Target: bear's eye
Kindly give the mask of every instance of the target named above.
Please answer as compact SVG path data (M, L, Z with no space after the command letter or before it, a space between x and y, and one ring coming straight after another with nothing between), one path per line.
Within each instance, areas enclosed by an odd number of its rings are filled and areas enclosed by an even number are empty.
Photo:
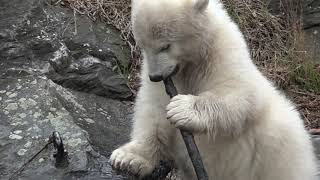
M169 49L171 46L171 44L168 44L160 48L160 52L163 52L169 50Z

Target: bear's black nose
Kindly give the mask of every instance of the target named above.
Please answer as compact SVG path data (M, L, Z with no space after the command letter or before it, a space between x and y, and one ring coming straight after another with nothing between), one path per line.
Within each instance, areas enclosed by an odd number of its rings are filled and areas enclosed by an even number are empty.
M173 66L168 66L168 67L163 69L162 71L158 72L149 73L149 79L153 82L159 82L163 80L168 78L169 77L173 76L178 72L179 68L179 66L177 65L171 65Z
M149 79L153 82L159 82L163 80L162 78L162 74L149 74Z

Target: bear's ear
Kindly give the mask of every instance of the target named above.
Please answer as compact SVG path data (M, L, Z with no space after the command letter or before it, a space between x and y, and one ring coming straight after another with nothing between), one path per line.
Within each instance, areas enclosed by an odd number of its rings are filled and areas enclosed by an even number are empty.
M209 3L209 0L196 0L195 4L194 5L194 9L198 12L203 12L207 7Z

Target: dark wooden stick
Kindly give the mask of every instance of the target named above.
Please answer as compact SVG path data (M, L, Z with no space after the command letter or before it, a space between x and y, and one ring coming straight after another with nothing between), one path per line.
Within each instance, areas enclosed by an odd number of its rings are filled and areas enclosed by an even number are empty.
M186 146L189 156L191 160L198 179L199 180L208 180L208 176L203 164L200 154L200 153L197 147L193 136L192 133L182 130L180 130L182 136ZM171 78L170 77L164 80L164 82L166 91L168 95L172 98L178 94L176 89Z
M311 135L320 135L320 129L310 129L309 132Z

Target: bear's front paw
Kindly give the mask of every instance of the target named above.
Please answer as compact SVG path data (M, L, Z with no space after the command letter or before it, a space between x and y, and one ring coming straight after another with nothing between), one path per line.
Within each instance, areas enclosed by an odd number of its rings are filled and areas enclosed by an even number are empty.
M167 119L178 128L181 129L196 133L205 131L205 127L203 123L199 117L199 112L194 108L195 106L196 101L198 97L197 96L189 95L178 95L174 97L173 97L168 105L166 109L167 111Z
M143 177L149 174L153 171L154 167L151 162L137 153L134 152L137 150L133 143L129 143L115 150L110 157L110 161L113 167L116 169L129 172L140 177Z

